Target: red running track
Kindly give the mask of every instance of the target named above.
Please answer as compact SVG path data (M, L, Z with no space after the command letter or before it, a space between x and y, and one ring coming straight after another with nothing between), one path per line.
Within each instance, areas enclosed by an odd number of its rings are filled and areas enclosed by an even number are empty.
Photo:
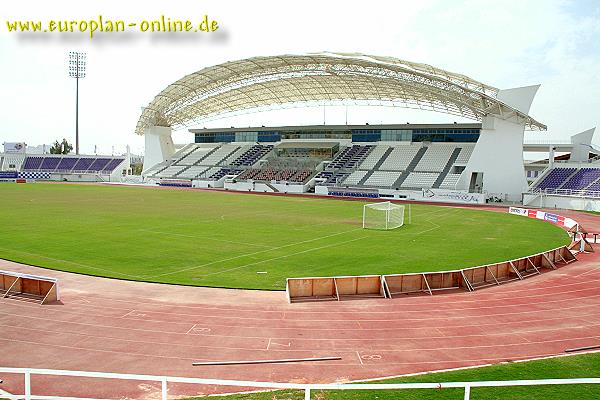
M0 268L56 277L60 280L62 304L44 306L0 298L0 366L7 366L231 379L312 383L339 382L493 363L561 354L567 348L600 344L600 253L580 254L578 262L540 276L475 292L337 302L288 304L283 292L269 292L185 287L121 281L46 270L0 260ZM33 394L109 398L155 399L161 388L154 383L63 378L33 377ZM192 361L221 361L321 357L340 356L342 360L311 363L191 367ZM169 395L192 395L239 390L235 388L170 385ZM6 375L0 389L23 394L22 376ZM600 231L600 218L588 214L569 212L589 230Z

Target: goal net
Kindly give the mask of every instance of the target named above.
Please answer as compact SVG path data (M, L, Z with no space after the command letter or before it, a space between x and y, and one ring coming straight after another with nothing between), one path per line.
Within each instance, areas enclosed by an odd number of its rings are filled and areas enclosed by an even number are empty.
M388 230L400 227L404 224L404 216L405 206L396 204L389 202L380 202L378 203L367 204L363 206L363 228L368 229L373 229Z

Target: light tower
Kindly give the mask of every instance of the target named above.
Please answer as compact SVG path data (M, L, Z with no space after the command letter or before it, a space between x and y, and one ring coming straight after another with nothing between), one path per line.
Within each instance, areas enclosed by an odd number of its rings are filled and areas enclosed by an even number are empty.
M86 53L80 52L75 52L71 51L73 52L69 52L69 76L76 79L76 113L75 117L76 149L76 154L79 155L79 143L78 120L78 85L79 79L85 77L86 57Z

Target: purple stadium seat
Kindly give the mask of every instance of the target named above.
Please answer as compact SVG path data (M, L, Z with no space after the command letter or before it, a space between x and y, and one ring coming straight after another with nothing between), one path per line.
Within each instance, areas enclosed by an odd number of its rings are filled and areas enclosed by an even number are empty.
M562 186L567 178L573 174L577 170L574 168L562 168L558 167L551 170L542 181L537 184L536 188L541 190L550 189L556 189Z
M600 168L581 168L577 173L572 176L561 188L563 189L580 190L584 189L592 183L600 178Z

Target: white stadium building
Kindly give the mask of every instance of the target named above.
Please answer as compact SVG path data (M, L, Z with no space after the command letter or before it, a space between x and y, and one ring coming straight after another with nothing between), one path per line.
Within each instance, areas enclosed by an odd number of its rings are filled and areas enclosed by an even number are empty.
M524 130L546 130L546 126L529 115L529 110L539 85L501 90L466 77L430 66L391 58L355 54L321 53L316 54L251 58L212 66L186 76L164 89L143 111L136 128L137 133L145 136L146 146L144 176L166 184L177 184L198 187L222 187L233 190L279 191L424 200L482 203L489 199L519 202L541 197L556 196L585 198L584 203L573 207L593 207L600 194L600 165L589 159L599 153L590 145L594 129L573 136L571 143L524 143ZM214 117L289 106L291 104L353 104L390 105L436 111L475 120L473 124L410 124L347 126L328 125L209 129L191 129L196 141L176 151L171 136L171 129L192 126ZM558 165L570 168L564 180L553 183L557 187L536 186ZM523 150L551 153L545 163L524 165ZM554 151L569 153L567 160L554 160ZM592 169L591 177L579 171L583 168ZM584 175L586 179L579 183L572 181Z

